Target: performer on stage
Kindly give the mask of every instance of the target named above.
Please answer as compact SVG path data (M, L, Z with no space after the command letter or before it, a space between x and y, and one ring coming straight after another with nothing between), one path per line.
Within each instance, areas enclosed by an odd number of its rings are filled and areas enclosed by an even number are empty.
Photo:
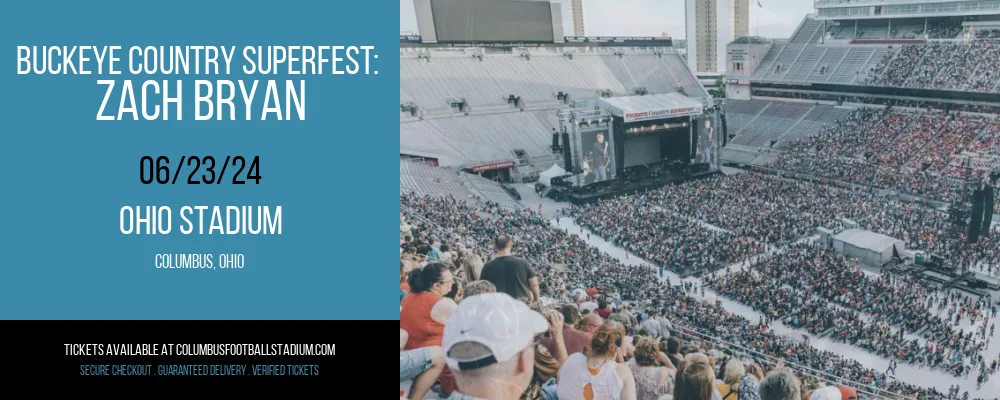
M610 161L608 142L604 141L604 135L598 132L592 151L592 157L596 176L595 177L595 183L607 180L607 173Z

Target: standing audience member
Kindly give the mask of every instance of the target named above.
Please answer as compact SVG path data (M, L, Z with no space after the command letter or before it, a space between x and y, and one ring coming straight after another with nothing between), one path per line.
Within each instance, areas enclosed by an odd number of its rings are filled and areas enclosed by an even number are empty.
M663 309L658 315L656 319L660 326L661 332L661 337L666 338L670 336L669 331L673 329L671 322L665 317L668 313L667 309Z
M531 266L525 259L511 255L513 241L509 236L501 234L495 240L496 257L484 265L480 278L492 282L497 288L498 292L506 293L515 298L523 300L530 304L540 300L539 285L538 278Z
M453 370L458 387L448 398L454 400L474 400L479 399L502 400L518 400L529 386L534 373L535 357L535 337L548 329L549 325L543 316L527 307L524 303L502 293L487 293L470 297L459 305L446 325L443 341L448 366Z
M563 322L562 335L568 356L577 353L582 353L588 347L592 337L590 334L575 329L575 325L580 321L579 309L573 304L564 304L559 310L563 317ZM554 354L556 350L554 342L552 338L543 338L541 342L550 352Z
M659 313L655 310L648 311L648 318L640 324L646 330L652 338L658 338L662 337L662 327L657 318Z
M624 328L619 322L609 321L602 325L593 336L588 354L576 353L569 357L559 372L557 392L560 400L636 400L635 381L630 368L624 362L623 346L626 337Z
M460 270L465 279L469 281L473 281L480 280L481 273L483 268L483 262L478 255L474 254L469 250L460 257Z

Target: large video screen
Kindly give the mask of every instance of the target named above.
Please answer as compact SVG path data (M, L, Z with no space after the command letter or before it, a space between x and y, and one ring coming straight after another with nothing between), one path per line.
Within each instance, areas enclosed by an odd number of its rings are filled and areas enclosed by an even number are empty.
M431 0L431 7L438 42L553 42L553 26L551 6L548 2L507 0Z
M718 161L717 148L713 143L718 139L719 129L717 129L715 119L710 117L709 114L703 114L697 121L698 143L696 147L695 163L708 163L715 167Z
M584 184L591 184L613 179L616 175L616 169L614 145L613 140L608 130L581 131L580 133L582 160L578 161L582 167L584 174Z

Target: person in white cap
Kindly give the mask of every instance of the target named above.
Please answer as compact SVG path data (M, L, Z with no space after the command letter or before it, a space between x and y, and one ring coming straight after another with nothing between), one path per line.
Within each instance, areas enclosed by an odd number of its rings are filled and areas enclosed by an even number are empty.
M530 383L533 375L535 362L534 345L536 336L548 331L549 323L541 314L530 309L523 301L519 301L504 293L485 293L463 299L446 323L443 338L447 364L454 374L458 388L449 398L453 400L476 400L480 399L501 400L518 400Z

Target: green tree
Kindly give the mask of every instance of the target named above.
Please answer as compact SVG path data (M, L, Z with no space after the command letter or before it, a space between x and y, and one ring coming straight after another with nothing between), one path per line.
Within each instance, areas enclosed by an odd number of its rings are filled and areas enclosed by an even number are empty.
M720 77L716 79L715 84L716 88L711 89L708 91L711 96L715 98L725 98L725 84L723 79Z

